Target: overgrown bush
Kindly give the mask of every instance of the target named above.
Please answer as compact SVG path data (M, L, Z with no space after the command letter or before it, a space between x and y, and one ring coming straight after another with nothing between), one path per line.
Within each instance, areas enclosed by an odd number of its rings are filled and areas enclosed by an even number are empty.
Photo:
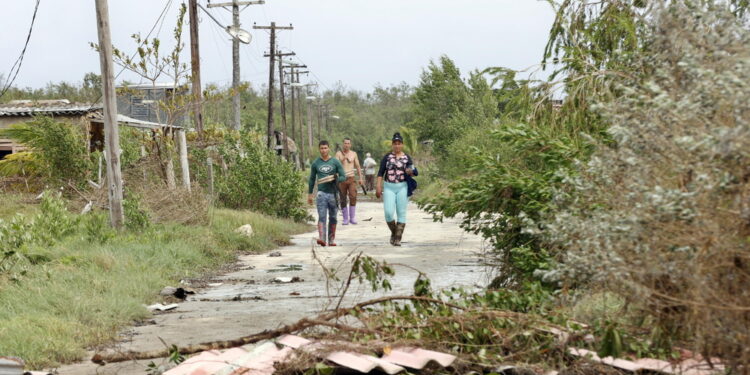
M655 17L646 44L650 52L639 59L632 70L648 72L644 79L634 77L619 88L623 95L615 102L597 108L610 125L609 133L616 142L613 146L602 145L589 161L581 162L577 172L566 176L566 188L556 190L554 210L546 222L531 230L545 229L549 240L565 252L562 262L544 277L573 284L590 283L604 284L640 308L643 318L653 319L655 332L664 337L685 340L682 344L707 356L717 356L734 368L750 365L750 314L750 242L750 204L747 198L750 191L750 117L750 31L722 3L692 8L681 4L672 4Z
M49 117L38 117L33 120L22 124L15 124L6 129L0 130L0 136L12 139L30 148L35 156L33 161L38 161L41 168L37 171L42 175L49 178L56 183L70 183L79 184L83 183L92 170L92 163L88 150L88 141L81 127L63 122L59 122Z
M0 219L0 278L8 278L15 279L20 275L25 274L25 269L15 269L18 264L41 261L37 256L26 251L30 245L41 245L48 246L58 240L72 234L78 226L78 219L67 211L64 201L56 193L44 192L39 213L30 218L17 214L7 222Z
M308 215L304 207L302 194L304 187L303 177L294 169L293 164L284 162L274 153L268 150L259 134L251 132L245 132L237 139L229 136L219 150L227 166L226 170L217 167L216 185L215 190L219 202L228 208L243 209L249 209L275 216L290 218L296 221L302 221L307 219Z

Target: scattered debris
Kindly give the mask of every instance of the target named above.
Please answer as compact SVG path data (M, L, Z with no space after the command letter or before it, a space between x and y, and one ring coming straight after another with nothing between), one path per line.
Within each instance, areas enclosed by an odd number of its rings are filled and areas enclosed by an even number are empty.
M274 251L270 253L267 255L270 257L281 257L282 255L280 251Z
M252 237L254 232L252 226L249 224L245 224L236 229L235 232L248 237Z
M362 221L369 222L367 221L372 221L373 217L369 217L369 218L361 220Z
M726 370L724 366L720 364L712 364L706 361L701 361L691 358L675 364L662 360L648 358L644 358L633 360L629 360L618 358L614 358L610 356L601 358L593 351L580 348L569 348L567 352L574 356L587 359L591 361L598 362L615 368L635 373L650 372L648 371L666 374L683 375L700 375L723 374Z
M81 215L84 215L90 212L93 206L93 201L89 201L84 207L81 212Z
M297 276L293 276L295 277L277 277L272 280L272 282L277 283L291 283L300 282L304 281L304 280Z
M215 283L208 283L207 285L210 287L217 287L223 285L223 283L219 282Z
M268 273L283 272L302 271L303 269L303 265L301 264L280 264L275 268L267 270Z
M302 294L299 292L295 292L297 291L289 293L290 296L298 296Z
M504 365L506 366L501 366L492 371L501 375L537 375L536 372L526 368L513 366L509 365Z
M6 357L0 356L0 374L5 375L23 375L23 369L25 364L23 360L19 358L15 357Z
M257 374L273 374L276 370L274 364L290 362L299 354L310 355L340 367L345 371L355 370L361 373L379 372L392 375L405 372L409 369L420 370L428 366L436 365L444 368L450 366L456 359L455 355L416 348L394 348L380 358L348 349L349 350L328 352L324 343L319 341L311 341L301 337L292 335L284 335L275 342L265 341L257 344L234 348L220 352L214 350L206 351L188 359L178 366L166 372L165 375L210 374L228 374L250 368ZM352 347L351 343L339 342L334 345Z
M175 303L174 304L164 305L160 303L158 303L148 306L147 305L147 309L151 311L157 311L155 310L162 311L166 311L174 309L178 307L179 305Z
M155 320L151 319L147 320L140 320L135 322L134 326L137 327L149 325L155 325L157 324Z
M179 299L183 300L187 298L187 295L194 294L194 291L185 289L180 287L173 287L169 286L164 288L160 292L160 296L172 296Z

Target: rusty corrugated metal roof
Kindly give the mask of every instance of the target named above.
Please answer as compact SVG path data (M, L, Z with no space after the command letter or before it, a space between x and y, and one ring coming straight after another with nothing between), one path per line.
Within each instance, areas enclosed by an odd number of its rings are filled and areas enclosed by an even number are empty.
M324 346L321 342L308 340L302 337L293 335L284 335L274 342L269 341L259 344L233 348L222 352L218 351L205 351L187 360L178 366L164 373L164 375L219 375L244 374L271 375L275 372L274 363L283 362L292 358L296 350L315 355L315 350ZM435 364L442 367L449 367L457 359L454 355L417 348L395 348L381 358L352 351L335 351L321 358L342 367L366 373L376 370L393 375L410 370L420 370L431 364Z

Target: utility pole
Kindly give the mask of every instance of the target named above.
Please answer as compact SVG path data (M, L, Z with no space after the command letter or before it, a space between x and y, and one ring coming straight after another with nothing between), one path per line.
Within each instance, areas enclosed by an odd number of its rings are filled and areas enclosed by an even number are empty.
M191 47L192 88L194 123L195 129L198 135L199 140L203 140L202 98L202 94L200 72L200 63L199 40L198 26L197 5L197 0L189 0L190 37Z
M233 117L232 128L235 130L240 130L241 125L240 108L240 95L239 91L240 81L240 47L238 38L232 38L233 77L232 85L233 91ZM264 0L254 1L246 1L232 0L232 3L225 3L209 4L208 8L217 7L223 7L226 9L231 6L231 10L233 18L233 24L232 28L236 31L240 31L240 11L239 6L243 5L246 7L250 5L266 4Z
M318 109L318 139L321 140L322 138L321 127L323 119L323 108L322 99L318 97L317 111Z
M300 153L299 152L301 168L304 172L305 168L305 143L304 124L304 120L302 110L302 105L303 99L301 95L299 85L294 87L294 92L296 92L297 100L296 102L299 121L299 137L295 136L299 143ZM299 75L310 73L307 71L297 71L294 75L295 83L299 84L300 82Z
M313 150L313 117L312 111L313 113L312 106L313 105L312 100L306 99L308 103L307 110L307 126L308 144L311 154ZM306 96L310 95L309 88L310 86L314 86L317 84L310 83L306 85L308 89L305 91L307 92Z
M282 127L283 133L282 140L283 154L286 160L289 161L289 154L287 138L286 104L284 89L284 80L283 61L283 57L288 56L293 56L296 54L294 52L284 53L277 51L275 56L278 56L278 60L280 95L280 107L282 123ZM266 54L265 57L270 57L270 54Z
M120 163L119 129L118 130L116 99L113 69L112 50L107 0L96 0L97 26L102 83L103 109L103 118L105 138L105 152L107 164L107 176L110 216L111 226L117 229L122 228L124 221L122 175Z
M288 26L276 26L276 22L271 22L271 26L260 26L254 25L252 29L262 29L271 30L270 35L270 51L267 55L269 58L269 81L268 104L268 113L267 136L268 138L267 147L272 150L272 139L274 138L273 129L273 98L274 76L274 69L276 46L276 30L291 30L294 28L291 24Z
M305 142L299 143L299 140L302 138L297 137L296 126L296 113L295 93L297 89L295 85L298 80L298 74L295 69L306 67L305 65L294 64L286 65L283 67L291 69L289 75L290 79L288 83L284 83L281 85L289 85L291 89L290 91L291 103L291 117L292 123L291 130L292 138L297 140L295 142L298 146L298 155L302 154L301 153L301 146ZM294 79L296 75L297 79Z

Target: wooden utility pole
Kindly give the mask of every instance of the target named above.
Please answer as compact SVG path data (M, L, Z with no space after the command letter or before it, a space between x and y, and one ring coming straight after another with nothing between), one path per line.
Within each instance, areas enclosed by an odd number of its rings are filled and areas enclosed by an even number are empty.
M194 126L199 140L203 140L202 98L202 93L200 73L200 63L199 40L198 26L197 5L197 0L189 0L190 37L191 47L192 89L194 122Z
M308 106L307 110L308 118L307 124L308 140L309 148L312 155L313 153L314 141L313 132L314 134L313 113L313 99L308 99ZM315 86L315 84L308 84L308 86ZM307 96L310 96L309 89Z
M241 126L240 106L240 94L239 90L240 82L240 42L238 38L234 37L232 40L233 75L232 87L233 89L233 117L232 128L235 130L240 130ZM208 8L217 7L222 7L226 8L231 7L233 22L232 28L236 31L240 31L240 11L239 6L244 5L245 7L252 5L265 4L265 0L253 1L246 1L232 0L232 3L225 3L209 4Z
M295 144L298 144L298 156L300 152L298 141L302 138L297 138L296 125L296 118L295 114L296 110L295 95L296 87L294 86L295 82L295 76L296 74L295 69L303 67L307 67L305 65L293 64L283 66L283 68L290 68L289 82L283 82L282 86L286 85L290 85L291 111L291 131L292 139L296 139Z
M185 131L184 129L178 129L177 132L179 144L179 152L180 162L182 174L182 179L183 185L189 193L191 190L190 176L187 149L187 141Z
M302 110L302 105L303 99L301 95L299 86L295 86L293 89L296 94L297 99L296 102L296 111L298 115L299 121L299 133L294 136L298 140L299 148L299 153L301 169L305 171L305 150L306 150L305 146L304 121ZM302 72L296 71L293 77L295 83L299 84L300 82L299 75L309 73L306 71Z
M120 163L120 156L119 135L113 67L111 39L107 0L96 0L97 27L102 83L103 111L103 118L105 138L105 152L107 164L107 176L110 218L111 226L117 229L122 228L124 221L122 175Z
M262 29L271 30L270 35L270 48L269 53L265 56L269 57L269 71L268 106L268 114L267 135L268 139L267 146L270 150L273 146L272 140L274 137L273 130L273 101L274 79L274 69L276 46L276 30L291 30L294 28L291 24L288 26L276 26L276 22L271 22L271 26L260 26L254 25L252 29Z
M278 61L280 94L280 108L281 114L283 135L282 138L283 155L286 160L289 161L289 154L287 138L287 132L286 101L284 89L284 78L283 61L283 57L288 56L294 56L295 52L283 53L277 50L276 55L278 57ZM266 57L271 57L268 55L263 55Z

